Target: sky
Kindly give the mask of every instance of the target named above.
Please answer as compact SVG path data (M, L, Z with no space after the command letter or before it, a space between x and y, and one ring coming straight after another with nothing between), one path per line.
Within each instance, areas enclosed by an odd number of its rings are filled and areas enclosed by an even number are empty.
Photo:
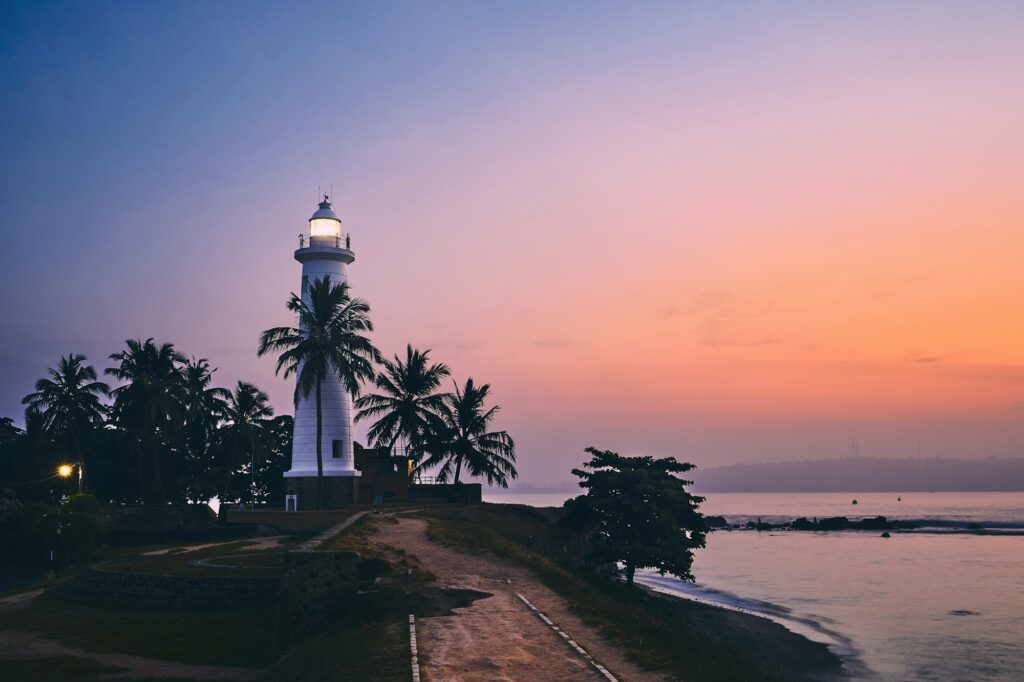
M322 189L331 192L357 255L349 273L354 291L372 304L376 344L389 356L411 343L451 366L456 379L490 383L501 411L496 422L517 440L521 482L538 487L568 481L586 446L685 459L704 467L734 463L843 457L856 437L862 456L1024 456L1024 4L1017 2L789 3L225 2L5 2L0 15L0 415L20 416L20 399L61 353L80 352L102 369L127 338L154 338L212 362L224 386L245 378L268 391L278 412L290 413L292 388L256 350L260 330L291 322L283 303L300 282L292 252Z

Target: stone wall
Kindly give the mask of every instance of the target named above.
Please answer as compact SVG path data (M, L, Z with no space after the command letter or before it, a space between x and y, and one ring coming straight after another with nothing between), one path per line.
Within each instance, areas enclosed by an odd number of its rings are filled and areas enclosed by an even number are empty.
M205 576L173 576L114 571L95 566L82 571L64 587L65 594L72 597L118 604L137 604L154 607L192 609L219 608L242 608L272 604L280 588L281 580L280 576L260 577Z
M326 476L319 480L321 498L322 502L320 506L324 509L335 509L353 505L359 502L359 492L360 478L353 476ZM303 511L317 509L318 477L285 477L286 495L297 495L298 510Z

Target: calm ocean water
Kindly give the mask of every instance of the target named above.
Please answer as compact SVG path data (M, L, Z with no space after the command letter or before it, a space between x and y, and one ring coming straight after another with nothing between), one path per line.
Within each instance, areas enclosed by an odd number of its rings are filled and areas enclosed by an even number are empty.
M1024 493L789 493L761 494L709 494L704 513L726 516L731 522L760 518L766 521L790 520L800 516L885 516L916 521L936 532L895 533L886 540L874 532L843 532L833 533L733 531L712 533L705 548L697 553L694 567L695 585L647 572L640 579L652 587L769 617L806 636L826 643L844 658L856 678L886 680L1024 680L1024 535L980 536L947 532L972 522L1000 529L1024 529ZM491 495L487 501L559 506L569 495Z

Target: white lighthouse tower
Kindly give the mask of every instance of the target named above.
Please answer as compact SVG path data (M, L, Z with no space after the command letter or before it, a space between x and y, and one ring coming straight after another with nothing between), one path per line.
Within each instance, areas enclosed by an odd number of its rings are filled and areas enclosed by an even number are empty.
M358 499L358 478L360 474L354 464L352 429L352 399L335 373L323 380L321 391L323 479L321 492L324 509L355 503ZM332 208L328 195L309 219L309 234L299 235L299 247L294 253L294 258L302 264L301 294L304 298L314 281L329 276L333 284L348 280L348 266L355 258L348 235L343 233L341 220ZM316 435L316 397L312 392L307 396L299 396L295 409L291 469L284 474L286 481L286 508L293 510L316 508L317 474Z

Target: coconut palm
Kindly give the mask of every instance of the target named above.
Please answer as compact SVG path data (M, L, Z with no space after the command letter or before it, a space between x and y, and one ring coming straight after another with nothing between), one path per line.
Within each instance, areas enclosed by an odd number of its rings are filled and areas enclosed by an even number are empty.
M182 366L184 421L184 444L190 472L190 494L196 502L207 499L213 491L208 470L211 457L211 451L218 424L224 412L226 399L232 394L227 389L211 386L215 369L211 369L206 358L193 358Z
M472 477L483 476L489 484L507 488L509 479L517 478L514 440L504 431L488 431L490 424L500 409L498 405L485 410L485 403L491 390L487 383L477 387L470 377L462 389L456 385L454 394L447 394L435 415L429 418L423 446L428 455L416 469L422 471L441 465L435 475L440 482L445 483L451 478L458 485L463 467Z
M24 431L15 424L12 418L6 417L0 417L0 446L5 446L17 440L24 435Z
M22 403L37 411L41 415L43 425L52 437L70 442L74 456L84 469L85 457L82 446L84 436L103 420L105 409L99 398L109 393L109 385L98 380L96 370L90 365L84 364L86 357L80 354L70 354L60 358L56 368L48 368L49 378L39 379L35 384L35 391L24 397Z
M138 460L139 496L145 501L144 448L148 451L152 464L154 486L161 502L167 501L161 475L159 450L171 434L177 433L185 417L185 390L180 366L186 363L185 357L174 349L173 344L165 343L158 347L150 337L145 341L130 339L126 340L127 349L109 356L111 360L117 361L120 365L104 370L108 374L126 383L110 392L114 399L113 411L114 421L131 435L135 441Z
M229 393L223 409L224 423L219 430L220 449L223 454L222 477L223 485L217 492L223 503L230 499L230 485L233 476L243 461L243 456L248 455L251 471L254 477L256 463L263 460L272 446L273 432L273 409L269 404L269 396L251 383L239 381L233 393Z
M409 344L404 362L396 353L393 360L382 360L383 371L378 373L375 379L376 387L382 392L363 395L354 404L359 410L355 418L356 422L370 418L377 418L368 431L368 438L376 446L386 446L390 452L399 438L404 438L415 455L426 427L428 418L442 407L446 395L436 393L443 378L450 376L450 370L444 363L429 363L430 350L418 351Z
M374 379L373 363L381 359L380 353L363 333L373 331L368 302L350 296L347 282L333 283L329 275L314 280L303 298L292 294L287 304L288 309L298 315L298 326L266 329L261 335L258 356L280 351L275 371L287 377L294 373L297 377L295 401L315 393L316 419L317 507L321 507L323 468L322 441L322 383L331 376L337 376L347 392L354 397L358 395L360 383Z

